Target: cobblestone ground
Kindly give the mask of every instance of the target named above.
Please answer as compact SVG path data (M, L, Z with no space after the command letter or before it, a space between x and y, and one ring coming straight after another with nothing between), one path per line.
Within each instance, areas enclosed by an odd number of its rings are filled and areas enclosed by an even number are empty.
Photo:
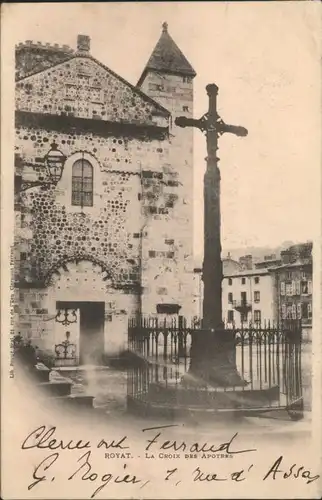
M73 390L74 393L85 393L94 396L94 407L109 413L126 413L127 379L127 370L117 369L110 367L103 367L98 369L90 368L86 369L82 368L77 371L68 373L68 377L72 379L75 383Z

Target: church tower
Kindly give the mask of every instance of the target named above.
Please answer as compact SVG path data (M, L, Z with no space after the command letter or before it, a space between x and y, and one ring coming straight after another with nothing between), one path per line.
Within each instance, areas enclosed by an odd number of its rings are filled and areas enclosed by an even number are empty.
M165 108L171 113L169 131L169 151L168 156L169 168L175 176L177 185L178 201L176 205L174 217L176 248L178 257L177 262L177 275L183 282L181 286L181 306L180 313L188 317L191 313L191 306L188 297L192 297L193 279L193 131L191 127L183 129L175 125L175 117L180 116L193 117L193 79L197 74L169 33L168 24L163 22L161 35L136 85L146 94ZM154 237L150 233L150 238Z
M161 104L173 114L173 118L177 115L181 115L192 116L193 110L193 79L197 74L174 41L168 31L168 25L165 21L162 26L162 33L139 80L137 85L143 92L151 97Z

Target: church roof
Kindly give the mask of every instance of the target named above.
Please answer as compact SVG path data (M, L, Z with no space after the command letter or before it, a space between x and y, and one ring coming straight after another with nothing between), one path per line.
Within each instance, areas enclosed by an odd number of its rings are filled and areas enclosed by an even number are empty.
M162 26L162 32L160 37L137 84L140 85L145 75L149 70L156 71L166 72L194 77L196 72L183 54L168 32L168 25L165 21Z
M20 79L16 83L16 111L45 115L48 122L50 116L74 119L81 119L86 121L117 123L122 125L129 124L138 127L156 127L167 128L170 112L165 108L91 56L87 54L76 53L66 61L59 63ZM40 97L36 99L31 97L32 94ZM52 126L56 125L51 121Z
M146 114L145 119L152 123L156 122L158 116L168 119L170 112L159 103L146 94L140 89L133 85L99 61L90 54L90 38L84 35L78 35L76 51L65 45L64 46L36 43L29 41L20 44L16 47L16 74L17 94L24 92L24 82L33 80L46 79L48 88L45 93L47 98L51 99L50 92L58 87L65 87L67 83L73 86L76 75L79 71L86 73L91 80L99 78L97 85L107 89L109 94L114 94L112 101L119 98L119 102L126 100L131 100L131 105L126 113L126 119L139 123L139 115ZM125 117L121 118L118 107L113 106L109 96L104 104L109 104L115 111L112 121L123 121ZM23 51L27 51L28 57L24 57L30 64L26 66L21 65L21 61L17 55ZM36 111L37 104L36 100L30 100L26 111ZM47 113L54 112L52 106L45 102ZM82 107L79 96L77 96L78 107ZM102 119L108 120L107 112ZM101 72L94 66L101 67ZM53 80L53 75L56 71L55 80ZM139 114L137 107L142 108ZM84 102L84 108L89 103ZM52 55L57 56L56 58L49 57ZM115 88L112 93L111 87ZM83 44L85 38L85 46ZM21 102L25 102L24 98Z

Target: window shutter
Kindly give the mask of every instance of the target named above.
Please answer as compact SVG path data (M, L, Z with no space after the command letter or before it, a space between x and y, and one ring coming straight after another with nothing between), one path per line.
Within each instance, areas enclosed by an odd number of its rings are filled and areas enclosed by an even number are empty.
M300 280L297 280L296 283L296 295L300 295L301 293L301 284Z
M295 281L292 281L292 295L295 295L296 293L296 285Z
M300 319L301 319L301 315L302 311L301 303L298 303L297 306L297 318Z
M312 281L308 281L308 293L311 294L312 294Z
M307 304L308 318L311 318L312 316L312 304L310 303Z
M281 295L285 295L285 282L281 282Z
M282 311L282 319L285 319L286 317L286 306L287 305L283 304L281 309Z

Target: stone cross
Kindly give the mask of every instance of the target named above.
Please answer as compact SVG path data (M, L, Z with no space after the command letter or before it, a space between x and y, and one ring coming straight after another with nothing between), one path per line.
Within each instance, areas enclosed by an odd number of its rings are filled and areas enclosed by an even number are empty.
M209 84L206 88L209 99L209 105L208 112L199 119L193 119L182 116L176 118L175 122L176 126L185 127L189 126L197 128L206 133L207 153L207 167L204 179L204 251L203 274L204 289L203 308L203 319L202 328L210 330L215 330L223 327L222 310L222 281L221 238L220 193L220 172L218 166L219 157L217 157L218 143L218 138L225 133L232 133L238 136L246 136L248 132L242 127L225 124L218 114L217 109L217 101L218 87L214 84Z

